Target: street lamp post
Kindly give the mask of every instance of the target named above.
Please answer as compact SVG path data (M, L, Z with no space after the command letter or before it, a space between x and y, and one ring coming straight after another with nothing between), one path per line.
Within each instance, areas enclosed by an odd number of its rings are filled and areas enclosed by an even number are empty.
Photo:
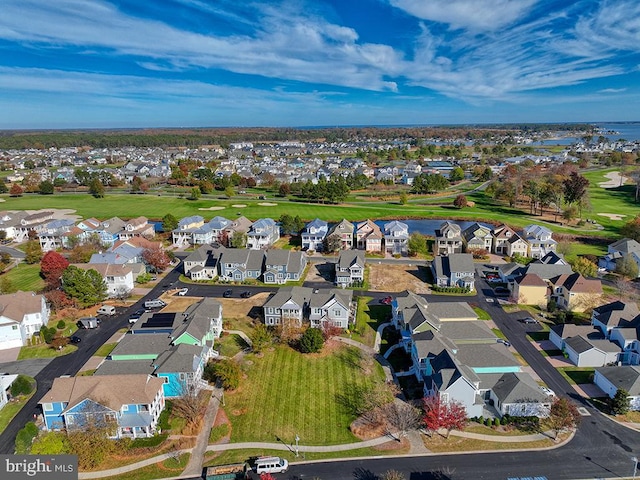
M633 477L631 477L635 480L636 478L637 471L638 465L638 458L634 456L631 459L634 463Z
M299 442L300 438L299 438L298 434L296 434L295 439L296 444L295 449L295 456L298 457L299 455Z

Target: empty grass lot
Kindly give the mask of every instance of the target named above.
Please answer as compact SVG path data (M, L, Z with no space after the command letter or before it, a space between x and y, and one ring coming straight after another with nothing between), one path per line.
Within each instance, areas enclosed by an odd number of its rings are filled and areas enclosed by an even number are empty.
M44 281L40 276L40 264L29 265L25 263L20 263L14 268L3 275L11 282L11 284L15 289L25 291L40 291L44 286Z
M557 369L565 378L571 384L587 384L593 382L593 377L595 369L592 367L566 367L562 368Z
M359 352L352 347L335 344L320 354L304 355L286 346L277 346L273 350L265 352L262 358L248 354L243 365L246 375L238 390L225 395L226 406L225 411L232 424L231 442L256 441L274 442L279 438L289 443L297 433L304 443L310 445L322 445L346 443L358 440L349 432L349 425L355 418L346 403L353 400L355 388L384 378L381 367L376 363L372 373L363 372L358 363Z
M356 324L350 337L373 348L376 332L379 325L387 321L391 314L391 310L390 306L380 304L380 305L370 303L373 299L367 296L357 298L358 308L357 306Z

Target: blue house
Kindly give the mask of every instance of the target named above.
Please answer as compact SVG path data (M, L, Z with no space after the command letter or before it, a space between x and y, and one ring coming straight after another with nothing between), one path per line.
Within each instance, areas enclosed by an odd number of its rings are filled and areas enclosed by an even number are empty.
M322 251L323 247L323 242L328 232L328 223L317 218L316 219L308 223L302 231L302 249L318 251Z
M90 425L107 427L109 438L129 438L150 437L156 433L159 416L165 405L165 398L163 390L164 379L142 374L120 375L61 377L54 379L51 389L42 398L39 403L42 409L45 429L49 431L83 429Z

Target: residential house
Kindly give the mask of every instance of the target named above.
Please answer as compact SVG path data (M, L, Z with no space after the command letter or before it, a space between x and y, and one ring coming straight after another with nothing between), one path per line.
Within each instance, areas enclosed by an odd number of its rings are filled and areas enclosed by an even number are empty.
M183 268L185 275L194 280L211 280L217 278L218 274L218 262L217 251L213 250L209 245L202 245L183 260Z
M356 307L353 301L353 294L351 290L326 289L316 290L305 287L285 287L279 289L277 293L268 299L263 306L263 311L266 325L278 325L292 322L299 325L308 320L312 327L321 328L326 323L341 328L346 329L354 322Z
M264 283L271 284L283 284L289 281L298 281L302 279L307 263L307 258L305 253L300 251L272 249L266 252L265 261L265 266L263 276Z
M184 318L183 322L170 334L173 344L187 343L191 345L205 346L209 343L213 346L213 341L221 336L223 328L223 308L219 301L213 298L206 297L187 308L183 314Z
M27 212L12 212L2 211L0 214L0 231L4 231L6 235L6 239L14 239L16 235L17 228L21 225L20 221L27 216Z
M599 306L593 309L591 320L591 324L595 327L599 329L606 338L610 338L611 331L615 328L626 328L640 326L640 310L635 302L614 301L604 305Z
M62 235L70 231L74 227L75 223L73 220L67 219L59 219L48 222L41 232L38 234L38 238L42 251L46 252L63 248Z
M532 377L528 374L520 372L510 372L501 375L497 382L491 387L489 397L493 402L494 407L498 410L501 416L507 415L514 416L533 416L541 418L549 416L552 400L550 396L542 390Z
M515 231L506 225L502 224L492 230L492 247L491 252L500 255L510 255L509 250L509 240L518 235Z
M179 220L177 228L172 231L172 241L175 246L188 246L192 241L193 232L197 230L204 225L204 217L197 215L186 217Z
M558 350L564 350L566 340L572 337L581 336L590 339L601 339L606 338L590 325L579 325L566 323L564 324L553 325L550 329L549 334L549 339Z
M529 244L522 238L517 234L513 235L507 241L506 247L507 249L506 255L512 257L516 255L519 255L523 257L527 257L529 253Z
M221 248L218 262L219 274L220 278L225 281L242 282L246 280L258 280L262 275L265 253L263 250L253 250L245 248L239 249L231 249Z
M356 224L356 248L359 250L363 250L370 252L381 253L383 248L382 243L383 236L379 227L372 220L368 220Z
M90 263L86 264L74 264L75 267L85 270L93 269L99 273L104 280L107 287L107 295L112 298L121 297L127 293L132 291L134 287L134 276L133 271L130 265L102 263Z
M166 404L163 389L164 379L142 374L130 374L132 375L56 377L50 389L38 403L43 409L44 428L50 431L82 429L92 424L111 426L109 436L113 438L143 438L153 436L157 431L159 417Z
M364 281L365 259L364 251L357 251L346 250L340 252L337 263L335 265L335 284L343 288L357 283L360 284Z
M0 350L22 347L27 345L33 334L40 331L43 326L46 326L49 319L50 311L43 295L38 295L33 292L18 291L11 294L0 295Z
M16 374L0 374L0 410L8 403L11 397L10 393L10 389L14 381L17 379L18 375Z
M254 223L242 215L234 220L226 227L225 227L220 236L220 243L224 246L231 247L231 240L234 236L239 235L244 236L246 241L246 236ZM239 248L244 248L245 245L243 245Z
M37 235L45 231L46 231L48 223L53 219L53 211L41 211L26 216L20 219L19 223L14 226L14 234L13 239L17 242L23 242L29 240L29 233L33 232Z
M324 247L323 242L328 232L328 223L317 218L316 219L306 224L301 234L302 244L302 250L310 250L318 252L322 251Z
M463 287L472 291L476 288L474 279L475 273L475 269L472 255L467 253L455 253L444 256L439 255L434 258L431 267L436 286L441 287Z
M331 243L339 244L341 250L349 250L353 248L355 226L344 218L342 221L332 227L327 235L327 238L331 237L336 239L328 241Z
M517 278L513 281L513 285L511 297L515 303L529 305L546 306L549 298L549 285L536 274L526 274Z
M576 336L565 339L565 345L564 352L569 360L575 365L579 367L598 367L617 363L621 349L614 343L601 337L598 339L594 339L580 335Z
M408 255L408 246L409 236L408 225L405 223L393 220L395 221L388 222L383 225L385 245L385 251L393 255Z
M493 236L490 228L483 226L476 222L462 231L461 236L465 252L471 252L483 250L488 253L491 252L493 240Z
M568 310L579 312L583 312L599 304L603 294L601 281L598 279L588 279L577 273L573 273L569 275L561 275L553 280L553 297L556 301L558 307Z
M631 411L640 411L640 365L628 366L608 366L596 368L594 376L594 383L611 398L614 398L618 389L622 389L627 392Z
M608 253L598 261L598 266L609 271L615 271L618 265L624 258L629 257L639 266L639 277L640 275L640 243L632 239L624 238L613 243L608 246Z
M556 250L557 246L557 242L552 237L552 232L548 228L538 225L532 224L524 227L522 236L528 245L528 256L532 258L542 258L548 253Z
M201 378L205 367L210 357L211 350L209 346L202 346L185 343L180 343L172 345L151 362L155 376L163 380L163 392L166 398L176 398L199 390L209 384Z
M461 227L458 225L449 221L445 221L440 227L441 228L435 230L435 247L437 255L445 255L458 253L462 253L463 245Z
M219 242L224 229L231 225L232 221L220 216L216 216L206 223L192 232L192 243L195 245L205 245Z
M102 222L94 218L87 219L80 222L71 230L63 235L63 244L65 248L69 248L71 244L71 238L74 237L81 243L85 243L95 237L105 248L112 246L118 239L118 235L124 229L125 222L116 216Z
M247 248L257 250L266 249L274 244L280 237L280 231L279 227L273 219L269 218L264 218L253 223L247 235Z
M146 217L142 216L125 221L122 230L118 234L118 240L128 240L135 237L143 237L149 239L153 238L155 235L155 227L153 223L150 223Z

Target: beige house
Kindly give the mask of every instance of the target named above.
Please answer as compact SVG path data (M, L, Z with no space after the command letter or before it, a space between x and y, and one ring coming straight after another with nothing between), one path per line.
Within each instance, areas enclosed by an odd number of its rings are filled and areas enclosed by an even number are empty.
M556 300L558 307L568 310L578 312L583 312L593 308L601 304L603 294L601 281L597 279L587 279L578 273L574 273L569 275L565 274L559 276L553 282L553 296Z
M543 306L547 305L549 289L547 283L535 274L527 274L515 280L513 284L512 297L516 303L521 304Z
M364 250L368 252L382 252L382 243L383 235L379 226L369 219L364 222L358 223L356 227L356 242L358 250Z

